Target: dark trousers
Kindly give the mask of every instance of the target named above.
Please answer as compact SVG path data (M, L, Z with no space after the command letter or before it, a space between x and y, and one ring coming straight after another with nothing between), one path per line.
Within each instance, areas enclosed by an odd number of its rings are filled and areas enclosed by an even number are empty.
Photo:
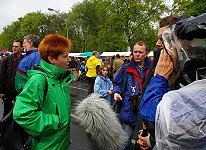
M3 98L4 104L4 108L3 117L7 115L13 107L13 105L12 100L10 100L6 98L4 100Z
M88 95L94 92L94 86L96 77L87 77L88 83Z

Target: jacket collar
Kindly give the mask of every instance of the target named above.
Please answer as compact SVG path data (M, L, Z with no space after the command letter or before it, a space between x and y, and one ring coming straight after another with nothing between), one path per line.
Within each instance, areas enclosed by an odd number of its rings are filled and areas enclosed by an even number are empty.
M145 64L143 68L144 70L149 68L151 64L151 60L147 57L145 59ZM131 68L136 69L137 65L135 61L134 62L134 58L133 57L129 65Z
M73 74L68 71L61 68L59 68L51 64L50 64L43 60L41 60L40 65L40 67L44 70L48 77L53 78L53 79L61 81L64 80L67 82L68 82L75 78L75 76ZM31 76L37 72L38 71L40 70L31 70L29 71Z
M32 53L38 51L38 49L36 47L35 49L27 51L26 54L27 55L31 54Z

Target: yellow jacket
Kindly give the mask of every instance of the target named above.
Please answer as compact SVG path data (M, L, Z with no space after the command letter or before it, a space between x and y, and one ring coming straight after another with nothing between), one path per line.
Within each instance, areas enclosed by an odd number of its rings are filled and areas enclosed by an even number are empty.
M88 70L86 74L87 77L96 77L97 75L96 70L96 66L101 65L101 63L98 58L94 57L96 56L92 56L87 60L86 65L86 66Z

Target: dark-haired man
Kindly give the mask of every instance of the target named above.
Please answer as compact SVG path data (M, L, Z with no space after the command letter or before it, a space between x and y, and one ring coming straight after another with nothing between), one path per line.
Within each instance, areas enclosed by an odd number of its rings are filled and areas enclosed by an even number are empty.
M155 120L155 116L156 108L152 111L150 110L154 107L148 105L144 105L145 101L145 96L144 96L141 102L140 108L140 112L143 119L143 120L148 132L149 132L149 136L145 137L142 137L141 134L143 133L140 133L138 143L139 144L141 148L153 148L155 144L155 126L154 122ZM156 53L160 53L160 50L164 48L164 46L161 40L161 37L164 30L175 22L181 17L177 15L171 15L166 17L165 17L160 20L159 25L158 40L156 43L156 47L157 45L160 49L157 50ZM149 70L152 71L153 71L152 75L154 75L155 66L153 66L153 68ZM157 61L159 60L154 60ZM147 112L149 111L150 113ZM152 64L154 65L154 63ZM166 88L165 90L167 90Z
M13 54L3 57L1 61L0 59L0 98L3 99L4 103L4 111L3 116L4 116L11 110L12 106L12 101L14 100L18 93L17 92L15 89L14 83L15 79L16 69L18 64L21 60L23 57L22 53L23 51L23 41L19 40L14 40L12 46L12 48Z
M160 22L159 39L156 45L162 48L160 55L154 74L154 76L151 80L146 90L141 102L141 115L150 134L146 137L142 137L140 132L138 144L144 149L152 148L155 144L154 138L156 135L156 149L205 149L205 138L206 128L203 127L205 123L205 115L199 115L199 112L202 107L202 114L205 114L205 79L206 67L205 54L206 48L205 44L206 38L206 23L206 13L197 17L191 17L184 15L178 19L171 16L164 18L163 21L168 20L169 23L173 19L173 24L167 24ZM178 90L170 91L177 81L183 86L188 85ZM192 82L199 79L200 81Z

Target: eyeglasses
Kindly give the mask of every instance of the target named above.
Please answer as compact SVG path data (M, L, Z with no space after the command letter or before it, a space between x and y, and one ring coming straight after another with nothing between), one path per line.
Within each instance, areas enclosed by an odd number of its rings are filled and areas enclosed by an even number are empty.
M11 46L17 48L21 46L13 46L15 45Z
M107 70L102 70L105 71L109 71Z

